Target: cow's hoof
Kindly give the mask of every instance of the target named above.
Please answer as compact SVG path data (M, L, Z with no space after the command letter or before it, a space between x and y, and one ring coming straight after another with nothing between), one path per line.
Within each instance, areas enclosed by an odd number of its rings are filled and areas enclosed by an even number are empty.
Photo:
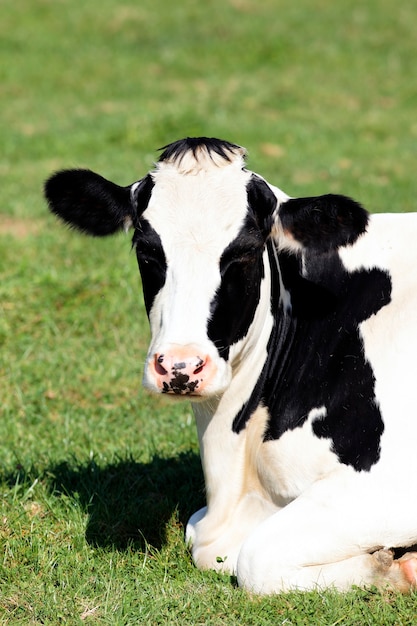
M411 552L405 553L400 559L395 559L392 550L384 549L373 553L375 568L375 582L378 587L384 588L389 587L401 592L406 593L413 589L417 589L417 552Z
M394 554L392 550L386 549L381 549L374 553L373 552L373 556L377 563L378 568L382 570L388 571L391 566L392 566L394 558Z

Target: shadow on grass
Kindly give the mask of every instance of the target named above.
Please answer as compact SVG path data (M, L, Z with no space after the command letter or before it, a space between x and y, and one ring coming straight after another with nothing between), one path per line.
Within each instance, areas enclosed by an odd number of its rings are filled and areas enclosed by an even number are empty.
M165 542L167 525L174 514L180 523L185 525L190 515L205 504L203 478L199 456L191 452L184 452L173 458L161 458L156 456L148 463L139 463L132 459L121 459L103 467L96 464L94 460L82 464L74 460L64 461L50 467L39 475L33 468L27 473L21 466L16 473L7 477L6 481L11 485L29 483L33 481L35 474L45 485L48 491L57 496L64 494L78 501L80 505L89 515L85 538L90 544L101 547L113 546L119 549L126 549L129 545L143 550L147 544L159 550Z
M86 532L87 541L96 546L111 545L122 549L133 544L143 549L146 543L158 549L164 544L167 524L177 510L178 521L185 525L190 515L197 509L204 505L203 480L199 456L192 453L183 453L171 459L154 457L151 462L144 464L138 463L133 460L122 460L102 468L98 466L92 461L86 465L73 468L64 462L54 467L51 473L53 477L51 487L56 494L62 492L68 495L77 495L81 505L89 512L89 520Z

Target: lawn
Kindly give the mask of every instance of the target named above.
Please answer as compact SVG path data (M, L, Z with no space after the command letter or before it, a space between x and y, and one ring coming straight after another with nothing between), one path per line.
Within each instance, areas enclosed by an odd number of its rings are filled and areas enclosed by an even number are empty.
M182 0L100 0L3 0L0 25L0 87L2 110L0 121L0 170L2 197L0 208L0 490L0 625L113 624L311 625L416 624L417 597L357 589L343 595L331 592L295 593L266 598L253 597L238 588L230 577L196 570L182 541L187 517L205 502L195 429L189 405L151 397L141 390L142 367L149 335L136 264L127 235L104 240L88 239L64 228L48 215L42 196L43 181L54 169L86 166L125 186L148 172L161 146L187 135L217 136L243 145L249 149L249 166L289 193L301 196L331 192L350 194L372 211L410 211L415 208L417 147L416 2L329 0Z

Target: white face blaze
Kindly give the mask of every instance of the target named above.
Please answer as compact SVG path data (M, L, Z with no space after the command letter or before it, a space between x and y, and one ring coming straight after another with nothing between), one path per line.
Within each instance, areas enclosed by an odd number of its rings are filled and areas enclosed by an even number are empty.
M161 240L167 265L165 283L154 299L149 315L152 338L149 348L144 376L144 385L154 391L161 391L155 379L153 365L156 355L165 355L168 351L179 353L187 346L194 346L196 355L209 359L213 366L209 380L205 382L204 395L211 395L223 392L231 381L231 366L219 356L217 348L207 337L207 328L210 317L210 307L221 282L220 259L227 246L236 238L244 223L247 213L248 202L246 185L252 174L244 168L243 155L237 154L231 162L224 160L214 163L210 156L199 155L198 163L192 156L178 163L160 162L153 174L154 186L149 203L142 216L156 232Z

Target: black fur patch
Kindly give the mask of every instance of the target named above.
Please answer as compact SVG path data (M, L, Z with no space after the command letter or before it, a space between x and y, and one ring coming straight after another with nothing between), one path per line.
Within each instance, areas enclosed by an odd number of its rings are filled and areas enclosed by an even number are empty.
M276 198L267 184L260 178L254 175L247 184L248 204L248 211L245 223L235 240L231 242L222 255L220 263L221 279L221 284L211 304L211 313L207 330L209 339L216 345L220 356L226 360L228 359L230 346L240 340L246 335L254 317L259 302L261 281L264 276L264 270L262 257L266 241L269 236L272 223L272 216L277 204Z
M216 346L220 356L226 360L228 359L230 346L245 336L253 319L260 297L260 287L264 272L262 256L264 247L264 240L252 217L248 215L247 222L237 237L225 250L220 260L221 284L211 304L211 313L207 329L208 337Z
M283 228L291 233L293 237L305 247L323 252L353 243L366 229L368 221L368 214L362 206L350 198L340 195L327 194L322 196L305 198L293 198L282 204L279 211L279 215Z
M145 305L148 316L152 307L155 297L165 283L167 268L167 264L161 240L158 234L146 219L141 218L138 223L133 236L132 244L135 248L140 272L142 279L142 283Z
M319 253L313 252L305 258L306 277L301 276L300 261L293 255L280 253L280 265L285 286L291 292L292 314L285 317L280 307L274 308L275 324L268 346L268 358L258 382L248 402L235 418L234 429L237 433L244 427L251 414L261 402L268 408L271 417L263 439L272 440L280 438L284 432L302 426L313 408L326 406L327 416L312 423L315 436L329 438L332 442L332 448L342 463L350 465L357 471L368 470L379 460L380 440L384 427L374 392L375 381L371 365L365 358L363 345L358 325L391 301L391 281L388 273L377 269L349 272L345 270L337 252Z

